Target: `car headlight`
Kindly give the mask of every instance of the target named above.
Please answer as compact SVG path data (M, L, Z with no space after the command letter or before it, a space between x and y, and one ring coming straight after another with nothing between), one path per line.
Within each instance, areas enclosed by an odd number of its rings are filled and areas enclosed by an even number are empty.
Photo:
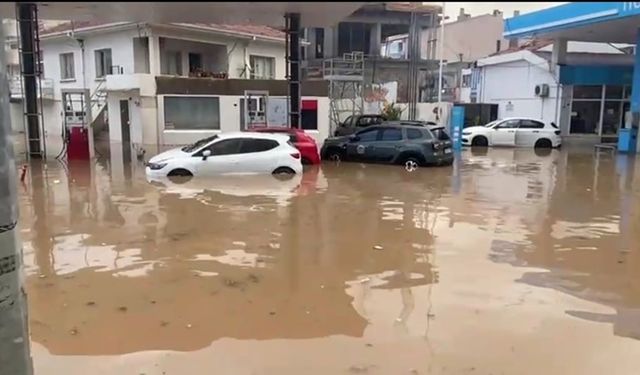
M166 161L165 163L148 163L147 166L152 170L159 170L163 168L167 165Z
M468 136L472 134L471 132L464 132L463 130L462 135L464 135Z

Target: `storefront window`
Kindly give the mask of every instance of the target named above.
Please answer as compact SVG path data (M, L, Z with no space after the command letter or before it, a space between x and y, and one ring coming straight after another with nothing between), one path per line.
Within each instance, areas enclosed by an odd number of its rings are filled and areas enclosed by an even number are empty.
M602 120L602 135L616 135L622 120L621 114L623 102L619 101L605 101L605 102Z
M598 134L598 126L600 115L601 101L574 101L572 104L572 108L570 128L570 132L573 134Z
M624 88L623 86L611 85L607 85L605 89L605 95L606 99L622 99L623 95Z
M601 99L602 95L602 88L601 84L596 86L574 86L573 93L573 99Z

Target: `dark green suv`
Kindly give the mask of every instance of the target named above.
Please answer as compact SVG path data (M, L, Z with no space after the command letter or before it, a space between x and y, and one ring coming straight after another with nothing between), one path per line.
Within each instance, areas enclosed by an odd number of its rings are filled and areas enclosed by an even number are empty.
M451 142L442 140L427 127L423 126L388 125L371 126L350 136L336 137L326 139L321 150L321 157L326 160L335 160L393 164L403 164L408 169L414 169L418 167L432 164L441 165L451 165L454 159Z

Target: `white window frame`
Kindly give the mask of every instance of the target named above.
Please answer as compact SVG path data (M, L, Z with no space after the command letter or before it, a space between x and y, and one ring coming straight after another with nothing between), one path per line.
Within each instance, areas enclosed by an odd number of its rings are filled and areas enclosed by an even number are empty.
M60 81L63 82L75 81L75 71L74 52L63 53L59 54L60 68ZM68 56L71 59L67 60Z
M250 55L250 62L251 70L250 79L275 79L276 61L275 57L270 56L256 55ZM270 71L269 73L257 75L256 71L256 62L261 60L267 60L271 62Z
M95 70L96 80L105 80L106 76L112 73L111 70L113 66L113 57L111 48L104 48L102 49L97 49L94 51L95 63ZM107 50L111 64L107 64ZM100 68L102 68L103 72L99 72Z

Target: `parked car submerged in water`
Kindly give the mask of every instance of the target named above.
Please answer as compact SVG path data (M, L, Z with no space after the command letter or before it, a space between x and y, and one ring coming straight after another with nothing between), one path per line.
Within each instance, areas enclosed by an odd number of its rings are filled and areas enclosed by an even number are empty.
M302 164L320 164L320 158L318 148L315 139L301 129L281 127L265 127L261 128L253 128L248 131L264 133L287 134L291 143L300 151Z
M462 144L468 146L510 146L544 148L551 148L560 147L562 143L560 131L554 123L546 123L542 121L530 118L505 118L507 119L497 120L483 126L476 126L464 128L462 132Z
M173 149L159 154L151 158L147 164L146 170L147 177L214 175L224 174L281 173L293 174L302 172L302 168L300 152L289 142L289 137L285 135L250 132L224 133L205 138L185 147Z
M433 165L451 165L454 159L451 142L442 141L426 126L397 125L392 123L369 127L350 136L328 138L323 145L321 155L323 159L349 161L392 164L402 164L408 169L414 169L420 166Z

